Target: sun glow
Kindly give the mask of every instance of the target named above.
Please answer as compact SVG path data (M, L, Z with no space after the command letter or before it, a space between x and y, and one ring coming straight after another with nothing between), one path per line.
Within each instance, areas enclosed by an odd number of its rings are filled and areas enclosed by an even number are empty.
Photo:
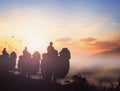
M41 31L40 30L38 31L34 29L34 31L32 30L29 31L29 33L26 33L26 36L24 36L26 40L25 44L26 46L26 48L27 46L29 51L31 51L29 52L33 54L35 51L39 51L40 53L44 51L45 49L46 44L45 46L46 41L44 36L43 38L42 34L41 36Z
M40 37L34 37L36 36L32 37L28 39L28 43L26 44L30 52L33 53L36 51L41 51L42 49L42 44L43 42Z
M35 50L39 47L41 47L41 46L36 39L31 39L28 43L28 47L31 49Z

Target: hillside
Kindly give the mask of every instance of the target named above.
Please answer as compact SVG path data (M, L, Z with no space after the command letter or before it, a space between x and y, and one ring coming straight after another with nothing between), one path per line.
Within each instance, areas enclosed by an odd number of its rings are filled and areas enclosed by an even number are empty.
M94 55L93 56L97 57L101 57L114 56L120 56L120 47L119 47L106 51L101 52Z

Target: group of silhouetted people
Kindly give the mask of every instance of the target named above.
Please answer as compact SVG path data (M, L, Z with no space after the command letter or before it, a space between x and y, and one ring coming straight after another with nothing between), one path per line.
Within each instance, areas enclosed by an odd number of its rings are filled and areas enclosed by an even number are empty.
M6 48L4 48L2 52L2 55L0 55L0 71L5 72L10 71L14 71L16 63L16 60L17 56L15 52L11 52L11 54L9 55L6 50Z
M41 73L42 79L47 80L51 80L55 81L59 78L64 78L67 74L69 70L69 59L71 58L70 51L69 52L68 48L63 48L58 54L58 52L53 46L53 42L50 42L50 44L47 48L47 53L43 53L42 55L42 59L40 53L36 51L32 56L31 53L27 50L27 46L23 51L23 55L21 55L19 56L18 65L18 69L19 73L25 76L30 77L32 75L34 75L38 73L39 72ZM13 52L9 55L6 50L6 48L4 48L2 52L2 55L0 55L0 71L6 72L10 71L14 71L15 70L17 54L14 52Z
M28 51L26 46L23 52L23 55L19 56L18 65L18 69L21 74L29 77L30 75L35 74L39 71L41 57L39 52L35 52L32 56Z
M67 74L69 70L69 59L71 58L70 53L70 52L67 48L63 48L58 55L58 51L54 49L53 44L51 41L50 44L47 49L47 53L45 53L42 55L41 66L41 71L43 78L44 79L51 80L51 79L55 81L56 81L57 78L64 78Z

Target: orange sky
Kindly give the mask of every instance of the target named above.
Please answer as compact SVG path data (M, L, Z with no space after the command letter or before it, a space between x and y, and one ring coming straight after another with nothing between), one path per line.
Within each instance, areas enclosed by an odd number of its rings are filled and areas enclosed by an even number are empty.
M120 46L119 31L119 26L118 28L119 23L120 22L116 21L115 22L116 16L112 16L109 12L99 12L96 10L92 13L91 14L93 8L90 6L79 6L80 2L79 4L71 3L65 4L65 5L60 3L60 5L52 5L55 3L46 2L45 1L43 5L40 5L35 3L28 5L28 3L24 3L25 7L22 3L20 4L19 4L14 1L14 2L6 4L0 7L4 8L2 11L0 8L0 12L3 12L0 16L0 37L1 35L0 41L0 45L1 51L5 46L9 52L13 51L14 50L18 52L20 54L26 45L31 53L32 51L32 53L37 50L41 52L46 52L46 49L50 41L53 41L54 43L55 48L59 50L59 51L64 47L68 47L71 51L73 55L89 55L106 50L107 50ZM99 6L95 5L96 8L101 8L103 7ZM62 9L63 6L66 9ZM106 10L107 6L106 5L105 10ZM86 9L81 9L81 8L85 8Z

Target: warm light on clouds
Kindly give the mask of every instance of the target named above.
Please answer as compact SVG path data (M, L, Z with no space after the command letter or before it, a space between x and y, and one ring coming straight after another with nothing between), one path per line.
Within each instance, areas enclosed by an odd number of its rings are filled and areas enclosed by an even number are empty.
M82 72L79 74L85 76L86 73L87 77L88 82L90 79L91 81L96 80L100 81L103 76L105 81L110 81L114 78L119 76L120 70L112 70L120 67L120 56L117 58L112 58L113 54L108 55L108 59L104 58L98 59L100 58L94 58L94 56L98 55L103 53L113 51L110 53L115 53L120 51L120 0L0 0L0 55L2 52L3 48L6 48L7 52L10 53L14 50L17 54L17 62L20 55L22 55L25 47L27 47L29 52L32 54L36 51L38 51L42 57L42 53L46 53L50 42L53 41L53 47L60 52L64 48L68 48L71 54L70 65L70 71L68 71L72 74ZM114 52L112 48L116 48ZM97 83L94 84L99 84L99 82Z
M92 42L96 41L96 39L91 37L86 38L80 39L80 41L85 42Z
M15 51L22 51L18 49L24 49L25 46L28 46L30 51L34 52L32 51L38 50L42 52L46 51L46 49L50 41L54 41L54 46L59 50L63 47L68 47L73 53L78 55L85 54L93 54L97 52L106 50L114 48L120 46L119 42L116 42L116 40L119 40L119 35L118 33L120 28L119 27L119 22L117 19L117 13L113 15L114 10L109 11L110 7L115 7L110 5L102 7L99 5L95 5L94 2L90 4L86 2L83 3L78 1L72 3L72 1L68 2L67 5L61 1L49 2L43 2L45 1L39 2L35 1L35 2L30 1L30 2L19 3L16 1L12 1L12 2L7 4L3 3L7 6L1 5L0 7L4 9L0 9L1 14L0 15L0 35L3 39L0 39L1 43L1 49L6 46L8 50L15 49L17 50ZM15 36L14 40L10 38L12 37L10 36ZM12 49L10 46L12 42ZM8 44L5 44L6 40ZM22 42L19 41L21 40Z

